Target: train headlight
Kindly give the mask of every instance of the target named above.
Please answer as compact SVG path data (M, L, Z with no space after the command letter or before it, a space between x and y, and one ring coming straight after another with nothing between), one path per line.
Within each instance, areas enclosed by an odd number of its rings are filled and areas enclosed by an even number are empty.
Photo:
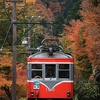
M34 96L34 92L32 90L30 94L32 95L30 96Z
M67 95L69 98L71 94L70 91L67 91Z

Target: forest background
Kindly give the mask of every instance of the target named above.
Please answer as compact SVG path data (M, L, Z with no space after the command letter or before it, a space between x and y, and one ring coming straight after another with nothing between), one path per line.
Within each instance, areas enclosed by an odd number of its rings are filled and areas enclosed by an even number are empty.
M48 38L51 34L56 36L57 37L62 40L62 45L64 49L64 52L69 53L74 57L74 67L75 73L74 77L75 85L75 100L99 100L100 98L100 0L23 0L23 2L18 2L17 5L17 22L28 22L30 21L36 23L43 23L41 24L34 24L30 31L31 33L31 47L37 47L41 45L41 41L45 38ZM12 50L12 30L11 26L12 10L12 3L10 2L6 2L6 0L0 0L0 48L1 46L0 53L0 100L9 100L11 97L12 74L12 59L13 55ZM17 98L20 100L24 100L26 96L26 82L27 78L26 74L27 64L27 58L26 54L27 50L26 47L21 44L22 40L26 37L28 37L27 31L29 27L28 28L28 24L17 24L17 41L18 39L17 46ZM52 27L46 23L52 23L50 22L57 23L52 25Z

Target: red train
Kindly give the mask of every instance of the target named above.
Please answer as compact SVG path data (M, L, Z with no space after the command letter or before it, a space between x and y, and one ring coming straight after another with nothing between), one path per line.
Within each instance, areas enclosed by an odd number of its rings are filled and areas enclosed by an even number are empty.
M73 93L74 93L73 72L73 57L71 55L63 53L60 46L55 45L58 43L58 40L50 39L43 41L43 45L41 46L40 47L38 52L33 54L28 57L28 72L27 89L27 99L30 100L73 100L74 96ZM55 42L56 40L56 43Z

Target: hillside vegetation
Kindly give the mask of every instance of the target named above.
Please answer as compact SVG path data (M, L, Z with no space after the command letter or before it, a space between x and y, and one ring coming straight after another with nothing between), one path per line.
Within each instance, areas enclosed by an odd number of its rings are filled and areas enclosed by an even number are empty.
M17 24L17 41L18 39L17 46L17 95L18 99L21 99L21 97L26 97L26 82L27 78L26 73L27 66L26 62L27 57L26 55L27 51L26 47L21 44L22 40L26 37L28 37L28 31L29 25L24 23L30 22L35 23L31 29L30 28L31 43L31 47L37 47L41 45L41 41L49 35L54 35L58 37L58 38L62 40L62 44L65 53L69 53L74 57L75 71L75 100L99 100L100 98L100 0L23 0L23 2L18 2L17 5L17 22L23 23L24 24ZM12 55L13 57L12 50L12 29L11 25L12 13L12 3L10 2L6 2L6 0L0 0L0 48L1 46L0 53L0 100L9 100L11 97L12 74ZM46 23L52 23L50 22L57 23L52 25ZM42 23L40 24L37 23ZM25 83L22 82L24 81Z

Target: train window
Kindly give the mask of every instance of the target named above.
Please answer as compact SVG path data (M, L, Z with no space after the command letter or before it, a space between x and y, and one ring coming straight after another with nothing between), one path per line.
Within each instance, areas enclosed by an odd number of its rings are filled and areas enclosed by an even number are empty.
M47 64L45 65L46 69L46 78L55 78L56 67L55 66L57 65L53 64Z
M42 71L32 71L32 78L42 78Z
M42 78L42 65L40 64L32 64L31 68L32 72L32 78Z
M64 69L69 70L69 64L60 64L59 67L59 69Z
M42 65L40 64L32 64L32 69L42 69Z
M69 78L69 64L60 64L59 67L59 78Z

